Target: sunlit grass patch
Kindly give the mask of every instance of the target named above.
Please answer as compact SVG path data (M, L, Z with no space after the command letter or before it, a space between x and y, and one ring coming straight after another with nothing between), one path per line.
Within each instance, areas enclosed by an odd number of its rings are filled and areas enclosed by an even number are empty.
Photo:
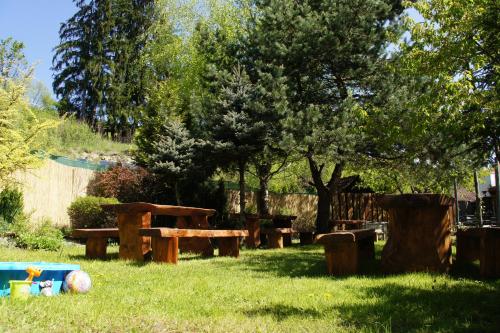
M84 259L84 246L64 246L61 252L30 251L0 248L0 261L44 261L77 263L92 276L93 288L88 295L62 295L51 298L35 297L29 303L11 302L7 298L0 299L0 331L18 332L32 330L43 332L90 331L109 332L125 331L150 332L192 331L213 332L380 332L389 331L400 332L417 331L448 332L465 331L496 332L500 327L500 281L479 281L454 275L440 275L419 273L385 276L378 271L378 262L367 275L338 278L327 276L322 248L315 246L300 247L296 246L278 250L242 250L239 259L220 257L204 258L194 255L181 255L178 266L117 260L117 246L110 247L110 260L102 261Z

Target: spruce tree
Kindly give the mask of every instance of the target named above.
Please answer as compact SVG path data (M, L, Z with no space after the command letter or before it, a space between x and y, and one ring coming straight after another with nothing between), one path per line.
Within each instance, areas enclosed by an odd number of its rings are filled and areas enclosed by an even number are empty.
M56 46L53 61L53 68L56 72L53 84L54 93L61 98L60 112L74 114L79 119L86 121L96 131L99 123L106 123L106 130L114 139L127 136L135 129L137 121L137 109L144 104L146 89L145 67L140 64L140 53L144 47L148 28L154 18L152 12L154 1L148 0L125 1L121 0L74 0L78 9L75 15L62 24L59 32L60 44Z

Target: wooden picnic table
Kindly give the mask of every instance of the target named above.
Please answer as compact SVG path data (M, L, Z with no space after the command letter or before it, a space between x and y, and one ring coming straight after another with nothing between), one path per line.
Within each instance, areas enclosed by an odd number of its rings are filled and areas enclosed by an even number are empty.
M151 238L146 236L139 236L139 229L144 228L151 228L151 216L160 215L165 215L177 217L177 228L202 229L209 229L208 217L213 215L217 212L212 209L166 205L160 205L142 202L136 202L132 203L114 204L100 205L105 210L117 213L117 221L119 232L120 244L119 255L121 259L144 260L144 255L148 253L151 249ZM213 248L208 238L194 239L196 238L186 238L181 241L179 246L181 250L199 253L206 255L213 254Z
M335 227L340 228L337 230L352 230L363 229L367 221L365 220L335 220L334 219L333 224L334 229Z

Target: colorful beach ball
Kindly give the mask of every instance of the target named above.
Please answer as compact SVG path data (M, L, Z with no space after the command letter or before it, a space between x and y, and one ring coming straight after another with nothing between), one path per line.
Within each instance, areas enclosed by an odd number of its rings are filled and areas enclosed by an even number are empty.
M91 288L91 280L89 276L86 272L80 270L71 271L66 277L63 286L64 291L74 293L79 293L83 294L88 292Z

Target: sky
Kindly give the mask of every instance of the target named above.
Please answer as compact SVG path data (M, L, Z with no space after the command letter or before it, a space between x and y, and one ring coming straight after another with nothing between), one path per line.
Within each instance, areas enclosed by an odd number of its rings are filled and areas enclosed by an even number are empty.
M76 11L76 7L71 0L0 0L0 39L5 39L11 37L24 43L25 47L24 52L29 63L36 65L35 69L34 78L44 83L47 88L52 92L52 72L50 68L52 65L53 49L59 42L59 37L58 33L60 24L72 16Z
M53 49L59 42L59 37L58 32L61 23L73 16L76 11L76 7L72 0L0 0L0 39L11 37L24 43L25 47L24 52L29 63L35 65L34 79L40 81L52 92L53 73L50 69L52 65ZM410 11L409 15L417 19L419 15L414 11Z

